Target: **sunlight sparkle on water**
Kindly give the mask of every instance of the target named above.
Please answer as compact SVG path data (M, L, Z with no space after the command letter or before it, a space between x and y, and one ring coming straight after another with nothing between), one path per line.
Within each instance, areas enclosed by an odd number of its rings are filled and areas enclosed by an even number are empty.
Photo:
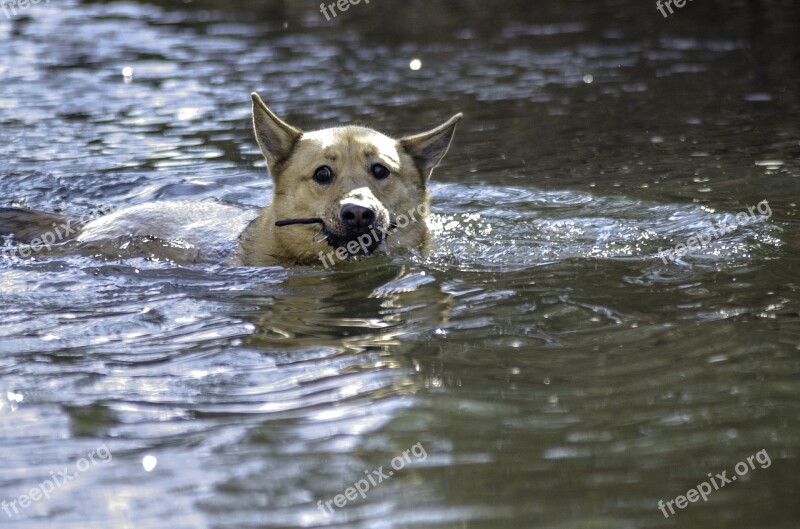
M122 74L124 83L128 83L132 82L133 76L133 68L129 66L124 66L126 67L123 67L121 72Z
M157 457L150 455L146 455L142 461L143 467L146 472L150 472L154 470L157 465Z

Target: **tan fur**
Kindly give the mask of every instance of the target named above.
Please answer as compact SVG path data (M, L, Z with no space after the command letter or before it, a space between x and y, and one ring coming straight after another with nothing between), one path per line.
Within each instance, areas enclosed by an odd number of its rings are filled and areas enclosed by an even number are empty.
M399 215L404 215L422 205L428 206L427 181L448 150L461 114L456 115L443 125L429 132L397 140L367 128L351 126L304 133L282 121L270 111L255 92L252 96L254 130L274 181L273 200L248 227L241 236L240 255L243 264L259 266L281 263L308 264L319 263L320 253L327 254L335 250L322 235L322 228L318 225L297 225L278 227L274 224L279 220L305 218L322 218L330 229L341 230L340 211L345 203L364 205L377 211L376 223L387 225ZM386 243L397 249L417 249L424 252L429 248L430 238L427 223L417 215L418 221L392 231ZM330 184L322 185L314 180L314 174L320 166L330 166L335 176ZM391 176L382 180L376 179L369 171L378 162L391 170Z

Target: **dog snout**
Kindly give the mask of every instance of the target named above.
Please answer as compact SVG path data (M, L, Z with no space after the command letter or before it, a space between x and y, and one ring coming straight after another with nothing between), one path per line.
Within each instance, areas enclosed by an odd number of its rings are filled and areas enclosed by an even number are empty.
M349 230L363 230L373 225L376 219L376 212L370 208L354 204L347 204L342 207L340 213L341 220L344 226Z

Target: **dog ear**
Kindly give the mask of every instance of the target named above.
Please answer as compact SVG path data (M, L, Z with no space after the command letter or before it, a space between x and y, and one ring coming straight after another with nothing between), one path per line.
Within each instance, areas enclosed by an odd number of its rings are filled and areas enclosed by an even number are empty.
M255 135L262 152L266 159L273 176L281 165L286 162L292 153L297 142L302 137L302 132L281 120L269 109L257 93L253 92L251 96L253 105L253 120Z
M413 159L425 179L429 179L433 171L439 164L447 153L453 138L457 124L462 119L463 114L459 113L442 125L430 131L401 139L400 144Z

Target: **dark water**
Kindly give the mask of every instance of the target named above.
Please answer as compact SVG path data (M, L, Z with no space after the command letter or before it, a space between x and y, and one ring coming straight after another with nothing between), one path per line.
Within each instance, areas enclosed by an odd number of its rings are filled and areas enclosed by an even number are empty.
M18 502L0 515L0 526L18 528L286 528L290 527L623 528L676 527L797 528L800 436L800 248L798 213L800 194L800 8L789 3L692 1L665 19L651 3L546 1L363 2L328 23L314 2L97 3L53 0L20 11L12 23L0 12L0 206L19 205L75 213L169 199L218 200L260 206L269 200L271 185L249 128L249 91L258 90L278 113L306 129L359 121L396 135L427 129L460 110L468 115L433 187L436 254L429 259L377 258L337 269L182 267L119 249L119 258L44 254L0 263L0 501ZM760 205L747 223L680 258L660 259L657 253ZM726 470L729 479L751 457L747 473L666 519L658 507ZM328 517L318 508L396 458L402 468ZM49 479L54 492L22 508L20 498Z

